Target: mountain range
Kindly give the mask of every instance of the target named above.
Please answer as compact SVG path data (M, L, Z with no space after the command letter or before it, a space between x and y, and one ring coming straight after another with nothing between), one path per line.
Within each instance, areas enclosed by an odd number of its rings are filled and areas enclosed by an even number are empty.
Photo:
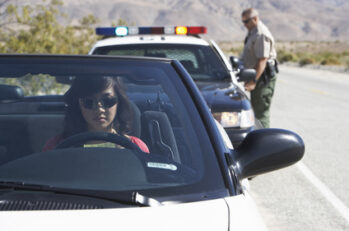
M146 26L187 25L199 25L206 26L208 34L206 36L217 41L241 41L245 37L246 31L241 22L241 13L244 8L253 7L259 11L261 20L267 25L274 36L276 40L291 41L345 41L349 40L349 23L348 25L349 0L233 0L63 0L64 4L61 10L67 14L71 23L89 14L93 15L99 19L98 26L109 26L121 19L131 25ZM30 0L31 3L41 1L35 0Z

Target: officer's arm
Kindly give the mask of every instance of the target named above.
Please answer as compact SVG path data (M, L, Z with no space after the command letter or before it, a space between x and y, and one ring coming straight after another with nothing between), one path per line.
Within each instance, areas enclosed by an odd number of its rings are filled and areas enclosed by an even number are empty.
M256 81L260 78L266 67L266 65L268 58L263 57L263 58L258 59L258 61L256 65Z
M262 58L258 59L255 69L256 69L256 80L255 82L251 81L245 84L245 90L250 91L254 90L256 86L256 83L261 76L266 66L267 60L269 59L265 58Z

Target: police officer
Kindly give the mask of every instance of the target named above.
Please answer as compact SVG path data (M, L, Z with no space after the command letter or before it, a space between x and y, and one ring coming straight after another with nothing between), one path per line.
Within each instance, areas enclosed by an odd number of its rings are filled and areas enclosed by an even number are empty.
M257 9L249 8L242 12L242 21L244 25L248 30L248 33L245 39L244 47L241 58L243 60L245 68L252 68L256 70L256 81L245 83L245 89L251 92L251 102L256 118L261 122L264 127L270 127L269 111L276 81L277 66L275 46L274 38L273 37L269 30L259 19Z

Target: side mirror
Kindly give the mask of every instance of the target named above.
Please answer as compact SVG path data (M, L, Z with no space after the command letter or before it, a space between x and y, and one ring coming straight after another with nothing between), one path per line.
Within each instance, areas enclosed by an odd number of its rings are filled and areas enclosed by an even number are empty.
M239 147L233 151L231 156L232 166L236 173L239 179L249 178L258 175L286 167L293 164L302 159L305 149L304 143L300 136L290 131L281 129L269 129L263 129L255 130L249 133Z
M240 82L244 82L255 81L256 79L256 71L253 69L245 69L243 64L241 60L238 57L234 56L230 56L230 61L233 69L236 73L238 81Z
M23 89L17 86L7 85L0 84L0 100L2 101L11 100L15 100L22 99L24 96Z
M230 60L233 70L238 70L240 68L241 64L240 59L235 56L230 56Z
M237 74L238 78L238 81L241 82L246 82L255 81L256 79L256 71L253 69L243 69Z

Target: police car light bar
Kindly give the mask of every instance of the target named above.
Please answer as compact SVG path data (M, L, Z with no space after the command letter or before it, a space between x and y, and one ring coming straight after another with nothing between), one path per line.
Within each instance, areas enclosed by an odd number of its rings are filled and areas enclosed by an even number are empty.
M98 35L109 36L116 36L120 37L130 35L135 35L156 34L165 34L188 35L194 35L203 34L207 33L207 28L202 26L186 26L164 27L134 27L118 26L116 27L100 27L96 28L96 34Z

